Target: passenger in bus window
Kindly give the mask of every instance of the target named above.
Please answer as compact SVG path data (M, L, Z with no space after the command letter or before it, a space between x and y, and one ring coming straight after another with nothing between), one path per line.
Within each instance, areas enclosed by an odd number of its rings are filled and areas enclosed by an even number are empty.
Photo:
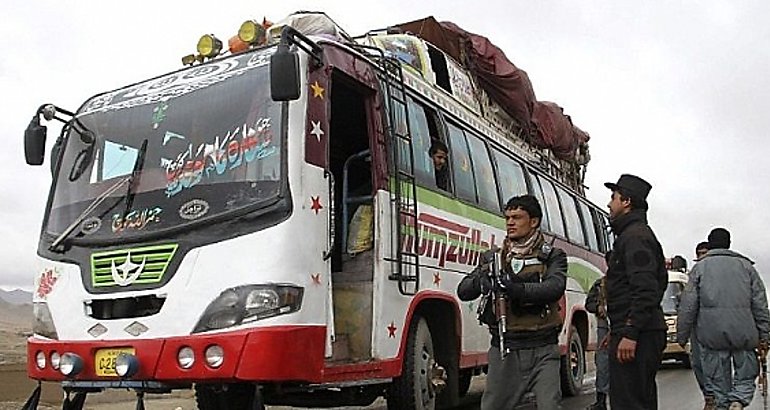
M723 228L714 228L708 236L709 251L692 269L689 281L681 300L677 325L677 342L684 347L691 334L695 333L701 348L701 359L706 390L713 394L715 399L715 409L739 410L749 406L756 390L755 380L759 374L759 362L757 356L766 357L770 335L770 313L763 281L754 266L754 262L740 253L730 250L730 232Z
M655 235L647 223L647 197L652 185L635 175L623 174L616 183L604 183L612 192L608 205L611 228L616 237L606 276L608 313L610 324L609 352L610 360L610 407L614 409L625 409L654 410L658 409L656 375L666 344L667 327L661 306L661 301L668 282L668 274L665 267L665 259L662 248Z
M433 162L435 174L436 185L441 189L447 191L449 190L449 174L447 162L448 160L448 147L441 141L433 139L429 150L429 154Z
M488 352L488 374L481 404L481 410L514 409L528 391L535 393L537 408L541 410L559 409L561 399L558 336L562 326L562 318L558 302L564 294L566 283L567 261L565 252L548 244L540 230L542 210L536 198L530 195L512 197L507 203L504 212L507 234L501 249L489 250L482 255L481 264L458 284L457 294L461 300L468 301L482 296L479 306L479 320L488 326L491 334L491 346Z

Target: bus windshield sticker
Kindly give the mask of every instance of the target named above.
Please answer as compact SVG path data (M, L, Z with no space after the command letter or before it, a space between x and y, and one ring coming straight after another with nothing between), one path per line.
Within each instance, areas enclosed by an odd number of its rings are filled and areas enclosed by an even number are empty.
M252 127L245 125L228 132L222 139L218 134L212 143L202 142L195 149L193 143L189 143L186 149L178 154L175 160L166 162L166 197L172 197L186 188L190 188L198 184L205 178L211 178L237 168L244 164L270 157L277 153L277 147L272 145L273 137L269 118L262 118L257 120Z
M146 226L152 222L159 223L162 210L160 207L148 208L140 210L133 210L125 215L125 219L121 213L112 215L112 231L115 233L130 229L137 230L143 230Z
M101 228L102 222L100 218L96 216L92 216L84 220L82 224L81 232L86 235L92 234L96 232Z
M210 207L208 202L201 199L194 199L183 204L178 211L180 218L191 221L200 218L204 216L208 213Z
M269 48L252 54L215 61L189 69L172 73L162 77L126 88L102 94L88 101L78 116L101 112L113 111L151 104L158 104L222 82L230 78L242 75L249 70L268 64L270 55L274 54L275 48Z

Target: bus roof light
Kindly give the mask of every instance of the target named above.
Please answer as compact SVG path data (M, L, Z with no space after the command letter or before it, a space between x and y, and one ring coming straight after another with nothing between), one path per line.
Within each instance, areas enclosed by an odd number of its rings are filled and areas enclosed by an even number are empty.
M254 20L248 20L242 23L238 31L238 38L244 42L250 45L256 45L264 43L266 31L262 24L259 23Z
M217 56L222 49L222 41L217 38L212 34L206 34L201 37L198 42L197 46L197 50L203 58L213 58Z

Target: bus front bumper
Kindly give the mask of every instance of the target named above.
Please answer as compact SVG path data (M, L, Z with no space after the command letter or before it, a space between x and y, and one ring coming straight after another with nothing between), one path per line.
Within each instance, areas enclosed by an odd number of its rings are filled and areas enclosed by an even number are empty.
M321 380L323 372L326 330L324 326L276 326L234 331L155 339L74 341L51 340L32 336L27 341L27 372L31 379L50 381L109 381L123 380L114 371L115 358L120 352L132 354L138 361L138 371L127 379L135 381L156 381L174 384L213 381L223 382L234 381L252 381L256 382L287 381L315 382ZM82 368L78 373L67 377L51 364L55 351L60 357L67 353L76 355L82 361ZM215 345L222 348L222 363L216 367L209 365L204 357L206 349ZM194 361L186 368L179 363L178 354L185 347L192 349ZM46 357L41 368L37 359L42 356Z

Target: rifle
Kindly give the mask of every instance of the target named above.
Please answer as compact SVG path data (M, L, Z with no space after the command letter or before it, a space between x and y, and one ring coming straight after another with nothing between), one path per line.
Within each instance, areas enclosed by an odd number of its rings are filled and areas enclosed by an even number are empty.
M759 364L761 370L759 374L759 383L760 391L762 394L762 408L767 410L767 347L764 343L760 343L757 349L757 358L759 358Z
M501 250L498 248L494 250L494 258L492 264L490 273L493 285L494 311L498 328L499 341L501 356L501 360L504 360L508 353L510 353L509 349L505 347L504 341L507 330L507 314L508 298L505 290L502 285L500 276L502 264L501 261Z

